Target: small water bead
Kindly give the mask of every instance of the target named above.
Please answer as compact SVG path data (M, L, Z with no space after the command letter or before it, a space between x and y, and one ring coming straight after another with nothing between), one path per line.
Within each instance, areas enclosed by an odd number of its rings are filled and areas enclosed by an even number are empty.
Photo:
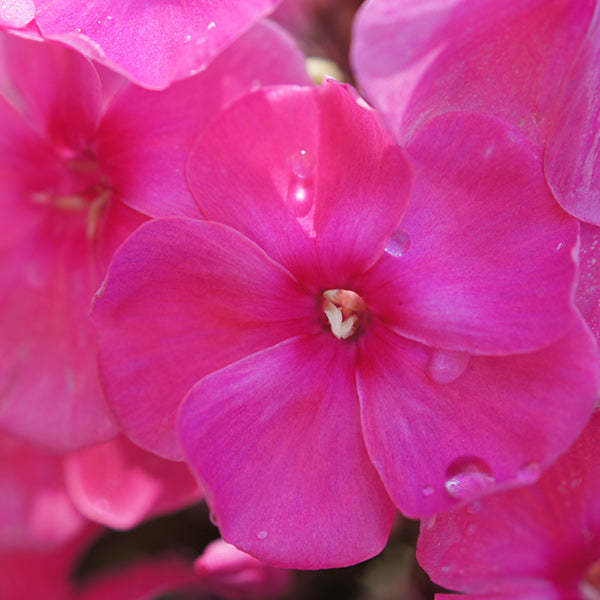
M287 194L287 203L293 214L297 218L302 218L307 216L314 204L314 186L312 182L296 177L292 177L289 184Z
M465 371L468 365L471 356L467 353L440 349L434 349L432 353L431 359L427 367L427 374L432 381L439 384L447 384L457 380Z
M445 488L449 496L458 500L468 500L473 498L490 489L495 483L495 478L490 467L483 459L473 456L464 456L457 459L451 463L446 472L446 477Z
M430 497L434 495L435 493L435 489L431 486L424 486L422 490L422 495L426 497Z
M210 22L207 27L207 31L208 29L209 31L215 28L216 27L216 23L214 22Z
M183 39L184 43L189 43L191 41L192 37L192 36L188 34L189 35L185 35Z
M267 538L268 536L268 532L263 530L264 531L259 531L257 534L257 538L261 540L263 540Z
M300 178L306 178L313 174L316 164L315 160L312 154L305 150L301 150L289 157L289 165L294 175Z
M401 257L410 249L411 241L409 234L405 231L401 229L398 229L392 233L385 248L385 252L394 257Z

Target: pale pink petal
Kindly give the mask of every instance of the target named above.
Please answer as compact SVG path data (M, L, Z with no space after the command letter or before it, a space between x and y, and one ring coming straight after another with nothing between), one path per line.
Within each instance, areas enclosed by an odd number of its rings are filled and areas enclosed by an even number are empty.
M190 194L185 178L184 167L193 142L200 132L222 107L256 85L276 83L308 83L301 53L288 36L275 26L266 24L257 26L238 40L212 63L205 71L185 81L175 84L161 92L150 91L131 85L111 100L103 117L96 144L98 158L120 198L133 208L154 217L180 215L196 217L200 216L198 208Z
M25 26L34 18L36 9L34 0L4 0L0 6L0 27L20 28Z
M36 42L19 37L0 33L0 61L4 62L1 74L10 81L2 81L0 89L8 87L7 95L32 125L67 158L81 150L87 150L100 120L101 96L100 80L91 62L69 49L50 43Z
M54 549L71 539L82 530L85 521L76 510L70 500L63 483L61 458L0 433L0 550L7 551L47 550Z
M411 143L409 151L415 170L415 189L401 229L411 242L407 250L397 257L392 251L358 281L369 308L392 326L400 334L429 345L482 354L502 354L535 350L550 343L565 331L573 317L572 296L575 280L574 250L577 244L578 224L556 205L541 172L539 154L528 139L501 120L480 115L454 113L440 117L428 125Z
M74 0L37 0L36 21L45 37L57 40L73 47L84 54L123 74L142 86L154 89L166 88L173 81L188 77L203 69L221 52L254 23L275 7L277 0L235 0L217 3L205 0L163 3L139 1L123 3L116 0L91 0L84 3Z
M432 1L412 0L381 0L364 3L355 22L352 61L357 79L366 96L381 112L401 143L405 143L429 120L442 113L457 110L470 110L503 117L519 127L539 145L543 145L558 95L594 10L595 0L526 0L519 2L501 2L485 0L474 3L467 0Z
M600 5L597 4L595 16L568 78L552 128L550 129L544 167L550 185L557 199L568 212L583 220L600 226L600 96L597 92L600 88Z
M234 230L219 224L183 218L155 220L143 226L117 251L107 279L95 302L92 318L98 329L101 371L108 400L128 436L141 446L169 458L179 459L181 453L174 429L175 411L190 387L205 375L245 356L304 331L319 331L322 326L314 309L314 299L304 292L285 269L273 261L259 248Z
M594 334L600 341L600 228L582 222L580 227L581 235L581 246L579 256L579 261L580 276L576 291L576 304Z
M438 351L399 337L375 320L365 336L358 363L358 385L364 436L368 451L390 495L402 513L414 518L433 514L505 487L530 483L569 445L582 429L596 401L598 382L596 347L592 336L581 322L554 344L538 352L504 357L472 357L467 362L451 355L444 362L435 357Z
M364 560L381 551L390 532L394 510L366 453L360 430L358 401L354 379L356 345L342 344L332 336L319 334L315 336L300 336L253 355L206 377L193 388L181 408L178 427L188 460L205 486L208 501L217 519L224 539L259 559L275 566L310 569L345 566Z
M454 590L484 595L488 592L512 592L518 598L529 588L547 589L547 596L535 595L525 597L541 598L577 599L592 596L580 595L580 587L588 569L599 559L600 511L598 496L600 489L600 470L598 466L598 442L600 431L600 413L596 413L582 434L568 451L551 466L534 485L493 495L455 511L438 515L423 524L418 545L418 560L437 583Z
M351 276L371 266L380 255L389 236L404 213L411 184L410 169L402 151L381 131L376 114L361 101L350 87L327 79L322 86L314 88L280 87L258 91L245 97L218 116L201 136L190 158L188 176L191 189L206 218L228 224L258 243L268 254L291 270L297 277L313 286L344 287ZM321 260L316 262L315 249Z
M204 586L219 597L230 600L267 600L273 598L280 598L290 592L292 581L292 573L288 570L269 566L221 539L217 539L208 545L201 556L194 562L194 568Z
M166 460L142 450L120 435L111 441L84 449L65 457L65 482L71 498L78 510L88 518L114 529L130 529L151 517L179 509L200 501L202 494L185 464Z

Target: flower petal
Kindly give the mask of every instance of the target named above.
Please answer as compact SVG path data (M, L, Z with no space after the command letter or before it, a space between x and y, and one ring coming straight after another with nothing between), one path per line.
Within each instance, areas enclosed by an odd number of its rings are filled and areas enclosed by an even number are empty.
M483 594L491 591L517 594L530 586L554 588L554 593L541 598L581 598L577 588L587 570L599 557L597 538L600 533L600 506L597 501L600 490L600 471L597 458L600 429L600 413L596 413L575 443L545 472L537 483L523 488L502 492L452 512L441 514L425 523L421 531L417 549L419 561L436 582L452 589Z
M544 144L548 125L565 77L588 25L595 5L594 0L525 0L521 2L498 3L494 0L483 0L475 3L465 0L424 2L420 0L380 0L364 4L355 21L352 60L357 78L368 99L381 111L400 142L405 143L429 120L445 112L467 110L501 116L519 127L539 145Z
M182 2L169 3L141 2L117 3L105 0L90 0L83 4L77 0L37 0L36 21L44 36L61 42L121 73L138 84L153 89L164 89L172 82L197 73L255 22L276 6L276 0L236 0L222 3L200 0L192 3Z
M65 482L71 498L78 510L89 519L115 529L131 529L146 519L167 512L174 511L200 501L202 495L190 472L184 464L162 459L135 446L122 435L111 441L84 449L65 457Z
M600 225L600 98L597 92L600 87L600 8L597 4L595 16L564 87L562 97L549 135L544 167L550 185L557 199L569 213L585 221Z
M406 216L401 226L412 241L409 249L399 257L388 255L360 280L364 299L371 309L401 334L428 345L480 354L503 354L535 350L550 343L566 331L573 317L572 298L575 275L573 252L577 245L578 224L556 205L540 170L540 157L529 140L499 119L474 114L454 113L441 116L425 128L408 147L416 172L414 193Z
M586 223L581 223L581 247L579 257L580 278L576 290L576 304L596 338L600 341L600 228Z
M272 565L309 569L334 567L352 564L373 556L383 548L390 532L394 510L367 456L361 436L354 376L355 347L322 334L294 338L242 360L201 380L191 391L181 408L178 427L188 460L206 487L207 497L225 539L246 552Z
M36 7L33 0L5 0L0 6L0 26L14 28L18 28L26 26L35 16Z
M106 281L96 299L91 317L98 330L101 373L108 400L127 435L141 446L168 458L178 459L182 454L174 430L175 411L190 387L202 377L243 357L300 333L320 331L314 299L303 291L287 271L269 258L254 244L234 230L219 224L183 218L154 220L141 227L116 253Z
M597 356L594 340L582 321L577 322L569 333L554 344L538 352L504 357L471 357L468 363L460 361L452 379L445 367L437 377L441 361L434 361L432 350L398 336L374 320L368 332L358 360L358 385L364 436L369 454L396 505L406 515L413 518L427 516L501 488L529 483L569 445L582 429L595 403L598 389Z
M110 101L98 132L97 153L103 168L122 201L140 212L154 217L181 216L200 217L199 209L190 194L185 178L185 165L194 141L200 132L222 107L258 84L285 83L307 83L309 79L304 68L303 58L297 47L284 32L273 25L261 24L236 41L204 71L159 93L130 85Z
M243 98L218 116L202 135L191 155L187 171L190 188L206 218L230 225L258 243L272 257L283 264L302 281L318 288L344 287L351 276L371 266L380 255L389 236L405 212L411 184L411 173L404 154L382 130L375 113L358 100L351 88L327 79L322 86L314 88L280 87L258 91Z

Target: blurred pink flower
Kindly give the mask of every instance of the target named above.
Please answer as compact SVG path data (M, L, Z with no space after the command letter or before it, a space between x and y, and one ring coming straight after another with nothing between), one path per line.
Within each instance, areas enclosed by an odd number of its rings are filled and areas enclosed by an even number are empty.
M532 463L541 470L570 444L583 427L596 400L596 345L572 305L578 225L555 204L539 169L538 154L530 141L499 118L454 114L433 121L409 145L415 174L411 203L412 170L403 152L381 128L375 113L350 88L329 80L321 88L275 87L249 94L218 115L201 136L188 162L188 181L206 221L181 218L162 219L143 225L117 252L91 314L98 329L101 371L108 399L127 435L142 447L170 458L186 457L202 483L224 539L265 562L278 566L317 568L345 565L371 557L384 547L396 507L412 518L429 515L493 490L531 481Z
M290 589L292 578L289 570L269 566L222 540L218 539L210 543L194 564L195 569L202 584L220 598L231 600L266 600L282 596Z
M537 483L528 487L502 492L471 504L458 510L438 515L423 523L418 546L418 559L434 581L445 587L466 593L463 598L533 600L594 600L600 596L600 464L598 460L600 449L600 413L595 413L582 435L566 453L544 473ZM442 593L435 598L456 598Z
M131 529L146 519L163 513L177 510L201 500L202 493L185 464L166 460L140 449L121 435L113 440L78 451L65 457L65 482L71 498L77 509L89 519L115 529Z
M545 148L544 167L548 181L557 199L566 210L580 219L600 225L600 96L597 92L600 86L600 3L596 0L512 0L507 2L458 0L442 2L423 2L419 0L372 0L363 5L355 21L352 60L356 77L366 96L382 113L400 143L406 143L428 121L445 112L469 110L499 116L513 123L541 148Z
M83 3L77 0L6 0L0 6L0 27L19 28L28 26L24 33L31 36L38 29L42 37L65 44L145 87L153 89L164 89L173 82L194 75L204 68L248 29L275 8L280 0L231 0L217 3L206 0L196 0L191 3L168 3L140 0L118 3L108 0L93 0Z
M112 253L128 234L149 217L177 214L201 216L185 182L184 165L196 134L219 108L259 82L307 82L302 57L289 37L273 26L265 25L252 29L200 75L176 84L161 93L145 90L106 70L97 70L90 62L73 51L57 45L24 40L4 33L0 39L0 258L0 427L35 443L63 452L106 440L117 433L117 426L105 404L97 377L95 337L87 318L91 299L103 279Z

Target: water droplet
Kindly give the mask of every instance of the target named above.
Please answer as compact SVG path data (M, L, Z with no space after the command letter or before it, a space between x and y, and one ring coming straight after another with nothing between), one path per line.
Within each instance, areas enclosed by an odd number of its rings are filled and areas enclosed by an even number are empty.
M263 530L264 531L259 531L257 534L257 538L261 540L263 540L267 538L268 534L268 532Z
M82 29L80 28L76 28L76 31L79 33L83 32L82 31Z
M300 178L305 178L310 176L313 172L315 168L315 160L313 156L305 150L301 150L289 157L289 165L294 175Z
M287 203L295 217L302 218L308 215L314 203L314 187L312 181L306 179L293 176L290 181L287 193Z
M214 22L210 22L207 27L207 30L211 30L215 28L216 27L216 23Z
M456 499L467 500L478 496L493 486L495 482L494 476L490 467L483 459L473 456L464 456L453 461L446 471L446 476L445 489L450 496Z
M520 468L517 474L517 478L521 483L530 484L534 483L538 480L542 472L542 468L540 463L536 461L530 461L524 465Z
M185 44L186 43L189 43L191 41L192 37L192 36L188 34L189 35L185 35L183 40Z
M431 486L425 486L424 488L423 486L422 492L423 496L428 497L430 497L435 494L435 489Z
M475 523L471 523L466 527L465 531L465 535L467 536L471 536L475 534L477 530L477 526Z
M435 383L444 384L450 383L456 380L463 374L467 367L470 359L470 355L464 352L460 352L438 349L434 349L432 355L430 362L427 368L427 373L430 379Z
M385 252L394 257L401 257L407 252L411 244L411 240L409 234L405 231L401 229L398 229L392 233L385 248Z

